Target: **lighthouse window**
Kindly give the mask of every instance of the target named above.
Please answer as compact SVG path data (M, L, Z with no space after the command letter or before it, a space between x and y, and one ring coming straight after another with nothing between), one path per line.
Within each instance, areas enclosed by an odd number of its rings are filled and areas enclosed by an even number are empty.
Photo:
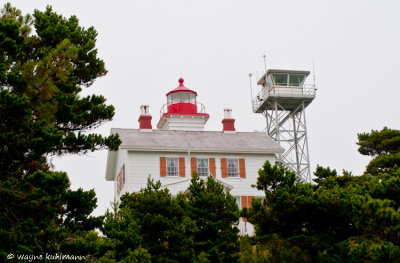
M239 163L238 159L227 159L227 169L228 177L239 177Z
M275 85L287 86L288 84L288 74L273 74L273 78L274 78Z
M179 174L179 169L178 158L166 158L167 164L167 176L178 176Z
M179 93L173 93L172 96L172 104L179 103L180 102L180 98Z
M167 97L167 101L168 105L172 104L172 100L171 95L168 95Z
M199 176L208 176L209 172L209 160L207 159L197 159L197 172Z
M303 80L304 82L305 75L295 74L290 74L289 77L289 86L302 86L303 84Z
M196 98L195 94L191 93L189 93L190 97L190 103L195 104L196 102Z
M189 93L187 92L181 92L181 102L188 103L189 103Z

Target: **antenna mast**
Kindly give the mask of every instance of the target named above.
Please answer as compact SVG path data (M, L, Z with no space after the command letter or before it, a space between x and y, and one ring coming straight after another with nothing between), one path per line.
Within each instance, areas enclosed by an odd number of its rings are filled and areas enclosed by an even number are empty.
M251 105L253 105L253 101L252 86L252 82L251 77L252 79L252 73L249 73L250 86L251 100Z
M265 74L267 72L266 61L266 55L264 54L263 56L264 62Z
M312 61L313 67L313 82L314 88L316 88L316 84L315 69L314 60Z

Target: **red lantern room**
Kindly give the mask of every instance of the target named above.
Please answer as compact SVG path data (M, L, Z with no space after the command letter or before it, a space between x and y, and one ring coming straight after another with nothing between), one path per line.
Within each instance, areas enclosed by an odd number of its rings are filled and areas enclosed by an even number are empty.
M205 113L205 108L203 104L197 102L197 93L183 85L184 80L181 77L179 80L179 86L166 94L167 98L167 102L162 108L160 113L161 117L157 127L164 130L203 130L204 126L208 119L209 115Z
M167 105L168 113L179 113L190 114L197 113L197 109L196 102L197 93L185 87L183 84L184 81L183 78L179 78L179 86L175 89L171 91L166 94L167 98Z

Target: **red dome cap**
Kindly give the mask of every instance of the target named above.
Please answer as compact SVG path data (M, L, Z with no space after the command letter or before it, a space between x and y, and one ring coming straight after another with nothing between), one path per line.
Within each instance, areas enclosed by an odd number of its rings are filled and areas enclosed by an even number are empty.
M173 90L167 93L166 96L170 95L171 93L180 92L185 92L183 91L194 93L197 97L197 92L194 91L187 88L183 85L184 80L185 79L181 78L177 81L179 81L179 86Z

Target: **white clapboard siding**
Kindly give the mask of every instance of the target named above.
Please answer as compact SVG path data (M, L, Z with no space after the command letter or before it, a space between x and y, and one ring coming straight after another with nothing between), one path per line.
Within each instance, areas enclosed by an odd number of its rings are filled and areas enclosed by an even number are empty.
M116 174L118 174L120 168L125 164L125 171L126 175L125 184L120 194L127 192L137 192L142 188L146 187L148 177L161 181L162 185L167 185L186 180L191 178L190 158L215 158L216 170L216 178L221 181L233 187L230 193L234 196L262 196L265 194L250 186L256 183L258 175L258 171L268 159L273 164L273 155L243 154L239 155L235 154L217 154L193 153L183 152L179 153L163 152L146 152L126 151L126 150L117 155L118 162ZM185 177L160 177L160 157L185 157ZM246 178L221 178L221 158L245 158ZM116 192L116 180L115 182L115 194ZM187 189L180 189L181 192ZM186 183L181 186L185 187Z

